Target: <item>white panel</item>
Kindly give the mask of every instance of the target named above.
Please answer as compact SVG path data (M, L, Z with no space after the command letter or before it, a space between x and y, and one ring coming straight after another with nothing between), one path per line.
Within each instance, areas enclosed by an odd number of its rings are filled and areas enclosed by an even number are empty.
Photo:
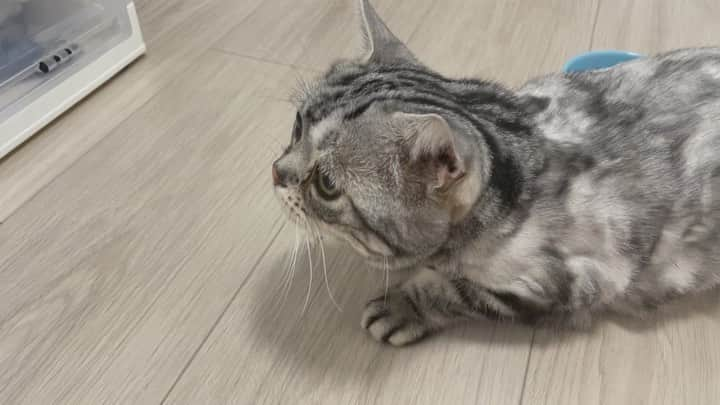
M113 16L110 28L97 24L82 32L82 36L70 36L72 40L56 41L62 49L73 46L76 51L66 66L61 66L47 75L37 74L37 62L0 85L0 158L16 147L110 78L146 51L134 6L131 2L123 10L122 17ZM58 29L49 22L41 19L58 13L49 6L47 10L33 9L35 21L26 23L28 27L53 27L45 30L36 29L37 34L33 39L38 42L52 43L47 33ZM111 0L97 3L106 6L106 13L113 13ZM8 61L0 59L0 69ZM63 2L46 2L37 4L58 4ZM45 53L43 57L53 56Z

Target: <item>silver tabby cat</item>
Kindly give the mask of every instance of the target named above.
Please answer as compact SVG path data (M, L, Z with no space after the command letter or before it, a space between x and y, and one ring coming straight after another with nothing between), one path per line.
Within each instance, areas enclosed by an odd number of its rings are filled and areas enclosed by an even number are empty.
M422 65L385 25L367 1L359 1L368 51L363 59L338 62L300 98L291 144L272 167L276 193L295 221L317 221L324 232L344 238L374 266L414 270L413 276L391 289L387 297L369 301L361 323L375 339L403 346L464 319L513 319L533 324L556 321L586 326L595 312L610 311L640 315L678 296L714 288L720 279L720 49L680 50L594 72L552 75L531 81L517 91L482 80L448 79Z

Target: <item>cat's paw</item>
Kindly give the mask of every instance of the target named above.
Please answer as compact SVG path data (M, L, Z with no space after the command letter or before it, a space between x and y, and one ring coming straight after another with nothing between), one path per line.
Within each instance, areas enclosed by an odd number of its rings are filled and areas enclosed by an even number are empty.
M376 340L398 346L404 346L418 341L424 338L431 332L431 328L409 296L399 290L389 294L386 298L380 297L368 302L362 317L361 326L369 332Z

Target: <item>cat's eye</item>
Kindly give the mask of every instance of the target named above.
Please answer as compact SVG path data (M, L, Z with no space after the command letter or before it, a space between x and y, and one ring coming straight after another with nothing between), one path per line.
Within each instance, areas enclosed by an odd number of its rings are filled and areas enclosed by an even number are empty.
M293 129L293 133L292 138L294 143L295 143L299 142L302 137L302 120L301 116L298 111L298 113L296 113L296 117Z
M323 199L328 200L334 200L338 198L341 194L336 184L329 176L318 170L315 176L315 181L316 189L318 193Z

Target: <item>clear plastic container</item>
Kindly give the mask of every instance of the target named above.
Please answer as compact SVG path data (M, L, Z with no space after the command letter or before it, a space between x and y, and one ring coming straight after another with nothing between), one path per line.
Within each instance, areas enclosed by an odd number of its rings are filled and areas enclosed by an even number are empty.
M130 0L0 0L0 123L37 99L67 78L78 72L131 35L131 28L127 10Z

